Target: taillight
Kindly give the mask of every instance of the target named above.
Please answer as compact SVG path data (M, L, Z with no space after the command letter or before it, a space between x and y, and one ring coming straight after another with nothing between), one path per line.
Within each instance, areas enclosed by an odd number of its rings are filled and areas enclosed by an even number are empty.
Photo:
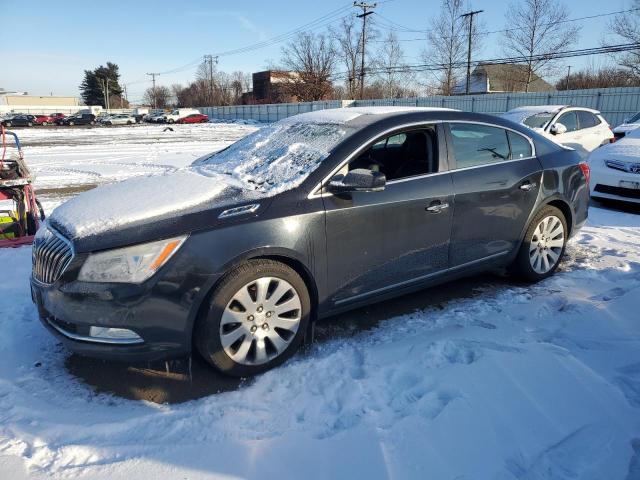
M587 184L589 184L590 180L590 176L591 174L589 165L585 162L580 162L579 165L580 169L582 172L586 180Z

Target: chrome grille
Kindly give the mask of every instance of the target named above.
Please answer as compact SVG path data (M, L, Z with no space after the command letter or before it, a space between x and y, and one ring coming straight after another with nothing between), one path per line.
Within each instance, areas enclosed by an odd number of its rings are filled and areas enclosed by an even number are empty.
M43 232L38 232L33 243L32 259L33 277L38 281L45 284L51 284L58 280L64 272L74 256L72 246L64 237L43 226Z

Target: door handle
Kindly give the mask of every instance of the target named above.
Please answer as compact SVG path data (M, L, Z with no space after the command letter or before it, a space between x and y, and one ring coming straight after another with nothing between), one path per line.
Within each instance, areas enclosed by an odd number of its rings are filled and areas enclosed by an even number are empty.
M436 214L441 212L449 207L448 203L435 202L424 209L427 211L431 213L436 213Z
M522 190L527 192L531 190L536 187L536 183L525 182L527 183L523 183L519 188Z

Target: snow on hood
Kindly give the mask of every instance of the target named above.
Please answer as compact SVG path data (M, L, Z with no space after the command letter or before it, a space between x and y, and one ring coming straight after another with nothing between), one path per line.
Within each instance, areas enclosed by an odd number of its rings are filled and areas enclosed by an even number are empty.
M640 161L640 135L636 134L636 132L640 133L640 130L637 130L614 143L606 144L594 150L589 157L589 162L600 159L602 160L613 159L625 161L636 162Z
M104 185L79 195L56 208L49 218L49 222L73 240L82 237L98 235L125 225L134 225L156 221L178 213L196 210L211 205L214 200L217 207L233 203L232 192L237 192L241 185L228 176L210 173L204 174L193 168L188 168L160 175L133 178L117 183Z

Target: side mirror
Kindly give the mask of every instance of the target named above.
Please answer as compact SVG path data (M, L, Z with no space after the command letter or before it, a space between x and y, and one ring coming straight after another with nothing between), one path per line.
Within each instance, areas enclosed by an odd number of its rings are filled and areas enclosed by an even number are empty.
M550 132L555 135L558 135L563 134L567 132L567 130L566 126L559 122L557 122L550 127Z
M384 174L380 172L373 171L366 169L355 169L344 175L337 175L331 179L328 186L328 190L333 193L362 192L372 192L385 190L386 178Z

